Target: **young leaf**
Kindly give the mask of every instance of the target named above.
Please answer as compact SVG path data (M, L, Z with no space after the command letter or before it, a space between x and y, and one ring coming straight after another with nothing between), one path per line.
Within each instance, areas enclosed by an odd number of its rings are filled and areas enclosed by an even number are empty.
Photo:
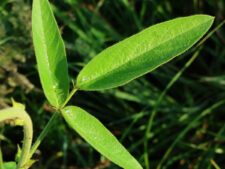
M165 63L184 52L196 43L207 31L212 25L214 18L207 15L193 15L195 16L183 17L175 19L152 26L135 35L120 42L108 48L99 54L82 69L77 78L77 87L83 90L97 90L111 88L126 84L126 83L153 70L159 66Z
M62 39L56 22L48 0L34 0L33 2L32 19L32 23L33 39L38 66L38 69L42 85L46 96L49 101L53 106L58 107L66 100L69 90L68 65L67 66L66 54L64 44Z
M130 154L118 141L104 126L101 122L91 115L89 114L85 111L78 107L72 106L67 106L69 107L64 108L62 112L63 115L67 123L76 131L90 144L97 150L112 161L123 168L128 169L143 169L140 165Z
M19 108L20 108L24 110L25 110L25 105L21 103L17 102L12 98L11 97L12 107L16 108L14 107Z

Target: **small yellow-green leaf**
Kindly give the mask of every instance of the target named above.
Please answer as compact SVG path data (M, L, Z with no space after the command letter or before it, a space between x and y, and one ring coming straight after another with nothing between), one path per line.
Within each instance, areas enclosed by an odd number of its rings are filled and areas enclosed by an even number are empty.
M24 110L25 110L25 105L21 103L17 102L12 98L11 97L12 105L14 108L20 108Z
M15 161L18 162L21 155L21 149L19 145L17 145L17 153L15 157Z
M147 73L153 70L159 66L165 63L184 52L196 43L208 30L211 26L214 19L212 16L204 15L193 15L195 16L183 17L175 19L152 26L144 30L139 33L124 40L108 48L99 54L82 69L77 78L77 87L83 90L97 90L111 88L123 85L134 79Z
M135 158L122 146L116 138L116 137L112 135L110 131L107 130L101 122L91 115L87 113L87 112L80 108L75 106L69 106L65 108L64 108L62 112L65 119L69 126L77 132L91 145L98 151L105 156L110 159L110 160L123 168L128 169L142 169L141 165L137 162Z
M56 22L48 0L34 0L33 2L32 19L32 23L33 39L38 66L38 69L43 89L46 96L49 101L53 106L58 107L63 104L67 97L69 90L68 65L67 66L66 54L64 44L62 39Z
M12 98L11 97L12 105L14 108L22 108L20 109L25 110L25 105L21 103L17 102ZM24 124L24 119L21 119L17 118L12 121L14 121L14 125L17 126L23 126Z
M38 161L39 160L35 160L31 159L25 164L26 165L21 168L22 169L29 169L32 165Z

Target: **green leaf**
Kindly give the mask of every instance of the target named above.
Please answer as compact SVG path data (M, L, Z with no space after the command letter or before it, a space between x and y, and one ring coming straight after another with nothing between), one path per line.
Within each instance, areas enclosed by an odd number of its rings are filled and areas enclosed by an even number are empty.
M25 105L21 104L23 103L16 102L12 97L11 99L12 103L12 107L17 108L22 108L20 109L25 110ZM24 126L24 119L21 119L17 118L13 120L15 124L13 125L18 126Z
M85 111L78 107L73 106L69 106L65 108L64 108L62 112L63 115L66 121L69 125L73 129L79 133L84 139L98 151L105 156L115 163L123 168L128 169L143 169L140 165L130 154L119 142L104 126L101 122L91 115L89 114Z
M15 161L18 162L21 156L21 152L22 152L20 147L21 146L17 145L17 153L15 157Z
M111 88L123 85L134 79L147 73L153 70L189 49L192 46L206 33L213 23L214 18L207 15L193 15L195 16L183 17L175 19L152 26L144 30L139 33L124 40L108 48L99 54L82 69L77 78L77 87L83 90L97 90Z
M4 169L16 169L16 162L5 162L4 165Z
M26 164L25 166L20 169L29 169L32 165L38 161L39 160L36 160L30 159Z
M32 23L33 39L38 66L38 69L42 85L46 96L49 101L53 106L58 107L63 104L67 97L68 96L69 88L68 67L66 57L65 47L52 11L49 2L46 0L34 0L33 2L32 19Z
M24 110L25 110L25 105L21 103L17 102L12 98L11 97L12 105L14 108L20 108Z

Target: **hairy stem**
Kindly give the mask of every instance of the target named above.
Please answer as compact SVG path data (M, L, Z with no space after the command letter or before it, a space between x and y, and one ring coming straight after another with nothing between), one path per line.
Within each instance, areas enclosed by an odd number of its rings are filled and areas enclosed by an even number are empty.
M29 159L29 155L31 144L32 144L33 130L32 122L29 116L23 109L19 108L8 108L0 111L0 121L8 120L9 119L13 119L17 118L25 120L24 121L24 136L22 149L20 158L19 159L18 166L17 164L17 169L19 169L26 164L26 163Z

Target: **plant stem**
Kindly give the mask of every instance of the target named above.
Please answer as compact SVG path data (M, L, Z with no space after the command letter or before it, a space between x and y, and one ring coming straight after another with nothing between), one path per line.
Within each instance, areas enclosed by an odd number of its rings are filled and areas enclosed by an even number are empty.
M35 152L42 141L47 134L49 130L50 130L54 123L54 122L60 114L61 113L61 109L63 109L75 93L78 89L79 88L75 87L73 89L66 100L58 110L56 111L47 124L44 129L39 136L33 145L30 152L29 157L30 159Z
M60 111L56 111L51 118L47 124L44 129L39 136L33 145L31 149L29 155L29 157L30 159L35 152L38 147L44 138L52 127L55 121L60 114Z
M71 92L66 100L61 107L61 109L63 109L72 97L78 89L76 86L75 86Z
M29 155L31 144L32 144L33 130L32 122L29 116L23 109L19 108L8 108L0 111L0 121L4 121L5 120L19 118L24 120L24 136L22 149L20 158L19 159L18 166L17 164L17 169L19 169L26 164L26 163L29 159Z
M0 169L4 169L3 161L1 148L0 146Z
M217 163L212 159L210 159L211 164L213 165L215 169L221 169Z
M199 50L194 53L194 54L183 67L172 79L160 95L154 107L153 108L151 115L148 121L147 128L145 133L144 146L144 157L146 168L147 169L149 169L150 168L149 163L148 146L148 134L150 133L154 118L157 112L157 109L161 101L167 92L171 87L177 80L182 74L191 64L196 58L199 54L199 52L202 48L199 49Z

